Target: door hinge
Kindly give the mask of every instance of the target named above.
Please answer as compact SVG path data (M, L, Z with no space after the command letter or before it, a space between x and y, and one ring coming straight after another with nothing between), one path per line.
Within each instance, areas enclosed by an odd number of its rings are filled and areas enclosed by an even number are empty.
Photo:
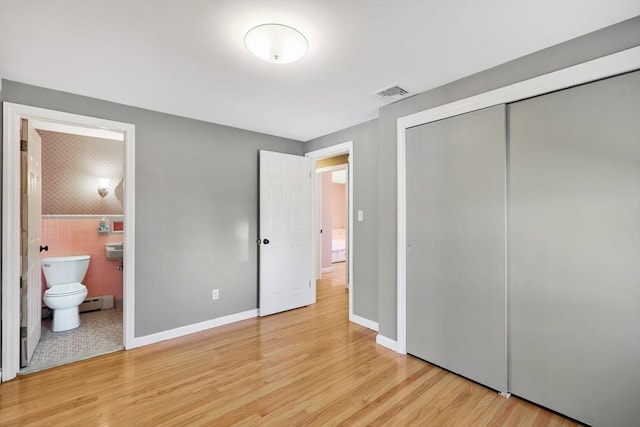
M20 143L20 151L25 152L29 151L28 150L28 144L27 140L21 140Z

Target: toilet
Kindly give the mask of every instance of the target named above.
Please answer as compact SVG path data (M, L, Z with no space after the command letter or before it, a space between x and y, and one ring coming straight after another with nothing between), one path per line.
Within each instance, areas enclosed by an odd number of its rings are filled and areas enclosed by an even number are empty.
M88 292L86 287L81 282L85 277L89 264L90 258L89 254L80 256L52 257L41 259L42 268L48 289L45 291L43 299L46 305L53 310L52 332L60 332L80 327L79 306L85 299Z

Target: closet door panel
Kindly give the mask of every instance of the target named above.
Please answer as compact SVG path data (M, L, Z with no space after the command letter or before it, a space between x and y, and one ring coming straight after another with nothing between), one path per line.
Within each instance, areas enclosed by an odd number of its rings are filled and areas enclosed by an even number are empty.
M509 378L511 392L591 425L602 426L636 426L640 417L640 72L628 74L515 103L509 106L510 149L509 162L509 341L510 355Z
M506 130L505 121L505 106L501 105L412 128L407 131L406 156L407 172L407 352L500 391L506 391L506 380L505 207Z

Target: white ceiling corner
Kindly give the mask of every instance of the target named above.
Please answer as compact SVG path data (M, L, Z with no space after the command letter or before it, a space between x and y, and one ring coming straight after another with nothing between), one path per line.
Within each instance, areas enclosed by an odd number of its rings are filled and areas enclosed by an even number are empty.
M640 0L558 0L551 2L531 0L412 1L408 0L351 1L313 0L286 1L258 0L237 1L147 0L126 1L21 0L0 2L0 74L3 78L106 100L304 141L378 117L378 110L385 102L370 93L396 82L413 95L640 14ZM301 61L286 65L269 64L252 56L244 47L243 36L253 26L268 22L282 23L298 29L309 39L309 52ZM29 23L29 31L24 30L25 21Z

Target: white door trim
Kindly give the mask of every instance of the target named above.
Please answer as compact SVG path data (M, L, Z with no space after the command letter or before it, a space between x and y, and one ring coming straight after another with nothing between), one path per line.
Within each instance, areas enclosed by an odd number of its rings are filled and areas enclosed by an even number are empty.
M623 51L500 88L467 98L398 118L397 123L397 353L406 354L406 130L412 127L470 112L496 105L509 103L531 97L635 70L640 68L640 46Z
M349 281L348 285L349 293L349 320L355 323L360 323L356 321L358 317L353 314L353 295L354 291L353 270L353 252L354 248L353 241L353 172L355 165L355 161L353 153L353 140L338 144L306 153L305 156L316 160L339 155L348 154L348 249L348 271ZM313 181L312 197L316 205L312 211L312 220L314 228L312 247L316 254L312 259L312 277L316 277L317 263L318 239L319 233L318 227L317 208L318 198L316 197L317 191L317 179ZM315 280L312 287L313 291L313 300L315 303L316 297Z
M136 346L134 333L135 285L135 206L135 125L18 104L3 102L3 156L2 257L3 261L2 278L2 381L13 379L19 370L20 291L18 286L20 277L20 120L24 118L123 132L125 136L125 170L126 184L124 190L124 217L126 221L124 232L124 266L123 290L124 296L123 327L124 346L128 349Z

